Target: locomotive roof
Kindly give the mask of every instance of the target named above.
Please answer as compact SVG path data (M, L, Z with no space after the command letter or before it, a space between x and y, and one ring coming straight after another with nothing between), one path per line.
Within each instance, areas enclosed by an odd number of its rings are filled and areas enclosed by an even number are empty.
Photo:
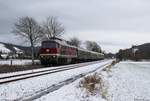
M82 48L76 47L69 44L68 43L67 41L59 38L51 38L51 39L43 41L43 42L48 41L53 41L58 43L64 46L72 47L73 48L77 48L79 50L92 53L95 54L99 54L104 55L104 54L92 51L87 50Z
M68 43L67 41L62 39L56 38L51 38L51 39L43 41L43 42L50 41L56 42L64 46L72 47L73 48L78 48L69 44Z

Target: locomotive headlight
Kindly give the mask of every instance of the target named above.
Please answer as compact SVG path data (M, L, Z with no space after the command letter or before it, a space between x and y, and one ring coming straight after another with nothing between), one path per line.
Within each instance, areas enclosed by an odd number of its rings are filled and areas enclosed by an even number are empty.
M54 59L56 56L53 56Z
M49 52L51 50L47 49L46 48L46 52Z

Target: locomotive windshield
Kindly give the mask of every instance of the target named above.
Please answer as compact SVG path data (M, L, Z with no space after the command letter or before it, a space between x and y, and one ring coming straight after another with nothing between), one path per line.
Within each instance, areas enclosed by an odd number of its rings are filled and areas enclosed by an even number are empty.
M46 41L42 43L42 48L58 48L58 44L54 42L48 41Z

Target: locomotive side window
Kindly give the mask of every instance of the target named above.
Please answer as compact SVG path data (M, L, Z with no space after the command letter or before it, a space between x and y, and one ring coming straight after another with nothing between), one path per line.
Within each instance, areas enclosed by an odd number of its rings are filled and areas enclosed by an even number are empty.
M54 42L43 42L42 44L42 48L57 48L58 46L58 44Z

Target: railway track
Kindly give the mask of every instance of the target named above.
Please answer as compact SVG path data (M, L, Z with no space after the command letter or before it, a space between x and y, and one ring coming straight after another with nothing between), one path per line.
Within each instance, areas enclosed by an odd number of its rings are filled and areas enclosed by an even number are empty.
M94 64L105 61L103 60L99 61L91 62L76 64L72 65L62 66L51 68L51 67L45 70L41 70L32 72L25 73L17 74L6 76L0 77L0 84L4 84L13 82L26 79L40 76L54 73L63 71L73 69L82 67Z
M56 90L57 90L63 86L71 83L78 79L83 77L89 74L94 72L99 69L100 70L102 70L107 66L111 64L111 62L106 62L108 63L105 63L100 66L99 67L87 72L80 74L74 76L58 83L56 84L51 85L41 90L41 89L32 94L23 96L17 99L14 100L17 101L30 101L40 98L40 97L45 95Z

